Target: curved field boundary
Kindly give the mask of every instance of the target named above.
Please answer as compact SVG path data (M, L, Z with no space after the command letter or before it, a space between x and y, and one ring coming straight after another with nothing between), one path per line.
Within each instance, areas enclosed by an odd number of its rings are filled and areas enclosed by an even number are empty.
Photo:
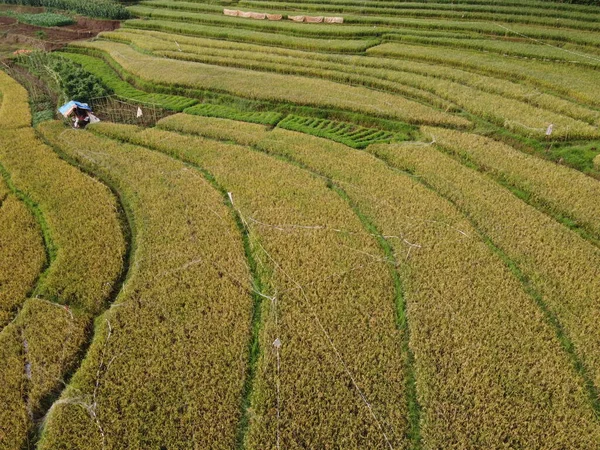
M0 435L15 448L24 445L35 421L39 419L76 365L87 342L93 316L102 311L111 297L121 272L125 247L116 202L107 188L63 161L38 139L29 124L31 120L26 90L5 74L0 71L0 90L4 96L0 113L0 163L5 179L9 180L13 190L30 208L44 234L48 252L49 265L38 280L32 295L36 297L26 300L12 322L0 332L4 357L0 361L0 371L3 381L0 415ZM15 360L20 360L17 371L13 365Z
M48 416L40 447L49 449L64 445L77 447L81 442L88 441L99 447L182 447L194 443L203 448L233 448L242 394L246 377L253 305L250 273L244 253L244 244L234 217L223 203L223 197L200 174L180 163L138 147L123 145L85 133L65 129L61 123L46 123L39 128L47 139L80 164L103 178L117 190L132 215L136 241L131 272L115 304L103 316L87 356L59 401L54 404Z
M339 66L334 69L331 64L315 68L307 68L311 63L300 61L295 69L288 63L276 63L269 61L259 61L251 55L249 61L232 56L215 56L177 52L162 51L155 54L178 60L189 61L229 67L239 67L252 70L265 71L320 78L351 85L361 85L414 98L440 108L453 109L451 105L458 105L471 113L523 135L544 138L548 124L554 124L553 139L597 138L600 134L595 123L600 123L600 113L574 104L570 104L543 94L535 101L522 101L483 91L476 87L466 86L460 83L432 78L428 76L388 71L381 71L375 74L366 68L361 71L366 74L353 75L362 70L354 68L351 72L348 66ZM593 125L573 118L569 116L591 121ZM550 109L558 109L568 115L556 113Z
M129 39L132 43L157 55L180 60L195 61L209 64L315 77L348 84L360 85L402 94L448 110L453 105L458 105L477 115L525 135L544 137L548 124L552 123L556 126L552 137L560 138L597 135L596 124L600 123L600 112L549 94L511 82L454 69L443 69L427 64L397 62L378 58L317 55L293 51L280 56L276 50L269 54L269 48L252 47L245 50L236 50L235 44L230 48L219 49L202 47L203 40L187 43L178 41L170 43L150 37L116 32L105 36L120 40Z
M314 421L313 432L303 438L308 447L334 446L344 441L353 447L388 448L403 445L408 425L406 408L401 331L396 328L395 304L398 289L387 267L390 263L377 240L340 196L328 188L326 182L285 163L239 146L192 138L158 130L141 130L125 126L101 124L93 128L95 132L141 144L198 165L212 174L218 182L232 193L234 204L249 227L258 262L270 273L269 282L273 295L263 314L265 322L261 340L262 353L252 394L252 409L246 441L247 448L265 448L275 445L275 438L279 434L282 448L297 442L305 423ZM278 338L282 345L279 357L273 344Z
M485 137L436 128L423 127L422 131L428 138L435 139L436 145L456 156L464 159L473 164L482 172L491 174L494 178L524 193L532 204L538 204L555 215L564 217L571 221L571 226L584 229L597 241L600 237L600 185L598 181L570 168L553 163L519 151L503 143Z
M174 21L154 20L150 19L144 20L124 21L123 27L128 28L151 30L194 36L199 36L243 42L248 42L313 51L348 53L360 53L380 43L380 39L336 39L338 40L290 36L283 34L272 33L207 25L203 25Z
M125 80L121 79L115 71L105 62L101 59L82 54L68 53L58 53L62 56L69 59L83 67L87 71L97 76L102 82L106 86L116 94L120 98L138 103L152 105L172 111L181 111L198 103L198 100L185 97L165 94L153 93L148 93L135 88Z
M587 102L580 94L594 94L590 90L597 78L597 72L587 69L577 69L550 62L532 61L505 57L501 58L473 52L459 51L459 58L451 58L456 51L449 52L431 47L391 44L374 47L367 57L360 55L338 55L279 48L266 45L248 44L169 34L160 32L129 29L121 29L117 31L102 33L101 38L130 44L147 51L171 51L174 59L177 52L183 55L228 56L235 55L236 59L278 62L298 66L321 68L343 68L346 72L350 66L363 75L376 75L385 73L379 69L428 76L456 82L487 92L501 95L568 115L577 110L577 103ZM592 122L598 118L598 111L581 106L578 113L572 117ZM402 59L394 59L393 47L401 51ZM426 59L437 54L441 57L430 62ZM553 76L552 71L559 71L560 77ZM549 93L538 92L540 87ZM376 56L380 49L383 56ZM578 95L571 91L582 91ZM456 61L456 65L447 63Z
M536 86L568 96L597 108L600 107L600 93L596 88L598 74L595 70L582 67L575 69L571 66L539 61L500 57L470 50L454 49L450 52L448 49L425 46L391 43L385 43L367 50L367 56L404 59L434 63L440 65L455 67L473 72L493 75L497 78L506 78L519 81L524 80Z
M338 108L416 123L436 124L463 127L469 126L470 122L463 118L454 116L401 97L359 87L354 87L323 80L316 80L295 76L287 76L233 68L217 67L204 64L164 59L139 53L127 45L102 41L81 44L82 47L100 50L105 52L127 71L150 82L159 83L169 82L190 88L214 90L253 99L293 102L302 105Z
M0 178L0 196L2 200L0 204L0 246L0 285L2 289L0 293L0 330L14 318L19 308L33 288L38 277L46 264L46 255L40 228L27 207L12 194L4 191L6 187L4 181Z
M180 115L161 120L160 127L175 127L178 131L204 134L206 130L221 139L234 139L244 131L244 142L249 143L253 135L255 148L291 159L329 177L341 186L355 205L368 217L392 245L401 268L411 340L410 347L415 356L415 371L418 399L422 409L420 425L423 441L431 445L473 445L473 439L492 447L501 442L518 442L526 446L530 439L540 442L556 442L556 433L560 433L561 442L578 442L582 435L564 422L563 408L578 405L572 414L583 421L590 434L598 433L593 413L581 389L583 382L571 368L568 354L555 351L561 347L552 328L547 323L532 298L523 292L520 285L500 259L494 255L458 213L447 203L405 175L395 172L370 156L324 140L279 129L269 132L257 125L236 123L220 119L200 119ZM543 406L546 387L554 391L553 398L561 398L561 405ZM522 373L523 365L536 365L536 375ZM518 393L491 386L520 385ZM540 392L541 372L548 381ZM478 374L466 383L464 378L470 373ZM131 133L119 132L119 138L126 138ZM528 424L521 429L514 428L518 423ZM575 391L563 390L568 385L574 386ZM509 416L511 420L504 423L500 418ZM577 401L570 397L576 391Z
M589 381L589 395L598 413L600 409L597 388L600 384L600 352L597 345L600 335L595 326L600 315L600 250L541 212L523 202L506 189L474 170L465 167L448 156L439 153L433 147L425 145L375 145L368 150L385 159L398 168L409 171L456 204L496 246L509 257L526 278L528 284L538 291L550 314L555 317L556 327L564 336L563 346L575 356L575 366L582 366L581 371Z

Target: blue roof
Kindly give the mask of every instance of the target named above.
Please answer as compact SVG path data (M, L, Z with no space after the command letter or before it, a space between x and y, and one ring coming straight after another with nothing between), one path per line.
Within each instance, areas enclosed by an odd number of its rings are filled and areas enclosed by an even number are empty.
M58 109L60 113L66 116L69 115L72 110L76 107L86 110L91 111L91 109L87 103L83 103L75 101L69 101L69 102L59 108Z

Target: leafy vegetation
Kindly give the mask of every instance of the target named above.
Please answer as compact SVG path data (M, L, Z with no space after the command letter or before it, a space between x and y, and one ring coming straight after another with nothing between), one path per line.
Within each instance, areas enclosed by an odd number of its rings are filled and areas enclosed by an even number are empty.
M19 22L37 26L48 27L54 27L70 25L76 22L72 18L63 14L44 12L46 13L35 13L31 14L23 13L14 13L10 11L0 11L0 15L5 16L15 17Z
M126 19L131 16L125 7L115 0L95 0L91 1L85 0L3 0L3 3L8 4L34 6L38 6L62 10L70 11L87 16L111 19Z
M181 111L197 103L197 100L178 96L164 94L148 93L135 88L126 81L122 80L119 76L107 63L100 59L88 55L69 53L63 53L62 56L80 71L87 73L92 73L106 86L120 98L143 104L154 105L168 110ZM77 80L73 78L75 86L77 86Z
M336 122L323 119L308 118L299 116L289 115L282 121L278 123L279 127L327 138L347 145L354 148L363 148L370 144L378 142L386 142L395 139L400 140L408 136L399 136L387 131L358 127L350 123Z

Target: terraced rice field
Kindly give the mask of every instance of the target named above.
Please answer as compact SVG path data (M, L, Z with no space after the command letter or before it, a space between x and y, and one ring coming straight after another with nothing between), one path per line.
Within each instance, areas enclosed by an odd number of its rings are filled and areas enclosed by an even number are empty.
M600 66L600 6L593 0L583 4L534 0L388 1L244 0L220 4L206 1L144 0L127 8L132 17L116 30L66 46L58 53L95 76L115 100L143 113L160 112L143 127L135 116L112 122L98 99L99 123L77 131L62 121L33 119L38 94L0 70L0 449L384 449L595 449L600 447Z

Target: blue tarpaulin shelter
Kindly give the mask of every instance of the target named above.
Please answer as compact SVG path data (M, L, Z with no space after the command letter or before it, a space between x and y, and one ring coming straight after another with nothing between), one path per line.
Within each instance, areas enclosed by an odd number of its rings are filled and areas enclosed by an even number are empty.
M87 111L91 111L91 109L87 103L83 103L75 101L69 101L69 102L62 106L58 109L61 114L65 117L67 117L72 113L75 108L79 108Z

